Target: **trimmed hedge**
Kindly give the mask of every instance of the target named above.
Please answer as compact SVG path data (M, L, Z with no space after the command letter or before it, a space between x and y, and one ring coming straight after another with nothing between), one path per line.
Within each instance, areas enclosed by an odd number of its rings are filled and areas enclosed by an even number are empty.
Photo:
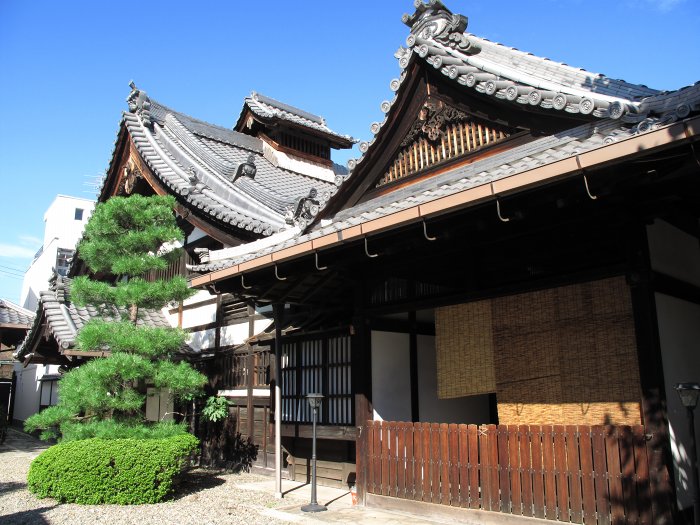
M59 501L83 504L136 504L160 502L172 492L174 479L182 470L191 454L197 450L199 440L190 433L162 439L103 439L97 438L67 442L50 447L32 462L28 476L28 488L40 498L51 497Z

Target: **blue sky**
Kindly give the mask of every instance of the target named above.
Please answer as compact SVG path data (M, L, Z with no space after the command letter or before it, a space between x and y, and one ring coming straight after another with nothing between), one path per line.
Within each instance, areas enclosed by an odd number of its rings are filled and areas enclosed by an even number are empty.
M351 1L332 0L235 2L231 1L156 1L128 2L0 0L0 101L0 168L2 215L0 233L0 297L18 302L22 276L43 238L43 214L57 193L91 198L87 182L102 175L109 162L130 79L157 101L203 120L229 127L236 122L244 98L253 90L325 117L333 130L367 140L371 123L382 119L381 102L392 97L388 83L400 73L394 53L404 42L409 30L401 23L401 14L413 11L411 0ZM660 89L674 89L700 81L700 3L696 0L541 0L534 3L506 0L445 0L450 10L469 16L469 33L595 72ZM334 157L341 164L357 152Z

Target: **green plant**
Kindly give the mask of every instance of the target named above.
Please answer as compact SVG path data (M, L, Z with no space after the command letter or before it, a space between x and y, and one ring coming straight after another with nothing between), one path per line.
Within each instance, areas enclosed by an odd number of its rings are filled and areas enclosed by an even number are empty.
M173 243L182 239L173 211L175 200L167 196L146 197L135 195L127 198L114 197L103 203L98 204L86 227L78 252L94 275L102 276L103 280L94 280L88 276L76 277L71 284L71 300L78 305L91 304L99 309L106 305L120 307L124 313L123 318L117 321L91 320L79 332L76 340L78 348L85 351L110 350L111 356L95 359L66 373L59 382L59 403L27 419L25 427L28 431L41 430L43 439L59 436L108 436L110 428L114 430L113 437L123 436L126 427L132 435L152 435L144 420L145 384L168 389L175 399L191 399L200 395L207 378L185 362L173 362L177 352L184 344L187 334L179 329L146 326L139 322L142 308L161 308L171 301L181 300L193 294L182 276L166 280L149 281L143 277L150 271L165 269L179 254ZM102 425L98 431L81 431L75 426L113 419L122 426ZM143 425L142 431L134 430L137 425Z
M163 439L114 439L106 440L98 438L65 442L51 447L37 457L31 464L28 476L28 489L40 498L51 497L59 501L83 504L136 504L160 502L172 493L174 482L187 463L190 455L196 452L199 440L190 434L181 434Z
M226 398L219 396L210 396L206 401L205 405L202 411L202 414L206 420L213 422L218 422L229 416L229 402Z

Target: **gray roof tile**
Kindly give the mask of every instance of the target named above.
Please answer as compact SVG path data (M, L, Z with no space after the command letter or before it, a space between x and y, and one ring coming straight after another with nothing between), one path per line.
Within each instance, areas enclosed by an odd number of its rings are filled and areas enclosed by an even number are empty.
M0 299L0 326L5 325L24 325L28 327L32 324L34 317L33 313L7 300Z
M353 143L358 141L348 135L342 135L328 128L325 119L289 105L255 92L251 92L251 96L245 98L244 111L246 106L256 115L263 118L270 119L278 119L290 122L299 126L310 129L336 139L340 139Z
M29 351L35 340L42 335L44 323L49 332L55 339L61 349L68 349L74 347L77 334L87 322L93 319L101 319L109 321L121 320L129 316L128 309L120 308L110 305L104 305L99 309L93 306L80 307L74 304L69 300L70 288L70 280L59 276L53 285L51 290L40 292L40 296L36 314L31 327L24 340L15 353L16 359L23 359ZM141 308L139 312L138 326L171 327L161 311Z
M132 111L124 114L123 121L142 157L164 185L184 203L202 212L213 222L222 225L227 229L239 228L265 237L289 227L289 216L300 198L307 197L312 189L316 190L320 209L337 190L336 184L305 173L300 173L274 165L266 156L262 140L198 120L170 109L148 98L149 105L134 106ZM256 172L253 178L242 176L233 179L239 166L249 160L255 164ZM343 174L345 170L336 165L335 174ZM146 94L133 88L137 92L143 98Z

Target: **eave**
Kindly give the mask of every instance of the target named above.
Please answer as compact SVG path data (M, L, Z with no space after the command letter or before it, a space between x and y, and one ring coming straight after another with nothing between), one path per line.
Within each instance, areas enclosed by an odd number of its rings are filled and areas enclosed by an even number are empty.
M191 279L191 287L205 287L255 271L274 267L278 276L277 264L284 262L289 262L319 253L387 231L396 229L457 212L464 209L491 202L496 209L500 198L516 195L563 180L580 178L582 186L588 184L584 176L593 171L624 163L638 157L658 152L668 148L698 141L700 132L700 116L610 144L549 164L449 195L359 224L316 238L301 239L296 245L276 249L252 259Z

